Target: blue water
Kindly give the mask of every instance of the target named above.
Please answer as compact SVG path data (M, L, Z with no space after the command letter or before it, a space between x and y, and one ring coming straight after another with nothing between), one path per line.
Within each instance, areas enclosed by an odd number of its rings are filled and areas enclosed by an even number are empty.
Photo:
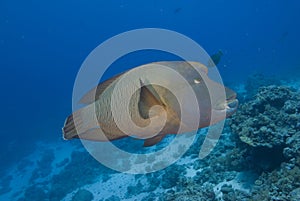
M45 1L36 0L26 1L18 1L0 0L0 78L1 94L0 137L0 153L1 169L8 168L33 150L36 142L41 140L51 142L61 141L61 130L65 117L71 113L72 91L76 75L83 61L92 50L105 40L117 34L134 29L143 28L158 28L169 29L184 34L199 43L210 55L221 49L224 54L218 66L220 72L225 83L243 83L249 75L256 72L288 78L297 78L300 74L300 2L296 0L259 0L243 1L235 0L185 1L177 0L157 1L122 0L108 1L95 0L85 1L81 0L67 1L63 0ZM107 72L108 77L135 66L157 60L169 59L173 57L162 53L144 52L137 56L129 56Z

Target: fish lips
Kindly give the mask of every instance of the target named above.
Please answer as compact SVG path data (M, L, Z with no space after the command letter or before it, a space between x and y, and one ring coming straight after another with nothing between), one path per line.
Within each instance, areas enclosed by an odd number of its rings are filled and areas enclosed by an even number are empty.
M213 108L214 112L217 114L223 114L226 118L232 115L236 112L237 108L238 108L239 102L236 98L236 93L232 93L234 92L230 90L226 90L226 92L230 92L231 93L226 93L226 101L222 101L221 103L216 104Z
M232 115L236 112L237 108L238 108L239 102L236 97L237 97L237 93L232 90L226 87L225 86L226 97L226 101L224 107L225 105L226 117L228 117Z
M225 103L221 104L219 104L215 107L211 110L214 110L211 112L217 116L213 117L216 119L211 121L216 122L228 117L229 117L235 113L238 107L238 103L239 103L237 99L227 99Z
M238 101L235 97L234 99L232 99L226 100L226 104L225 108L226 112L226 117L228 117L235 113L238 107L239 102Z

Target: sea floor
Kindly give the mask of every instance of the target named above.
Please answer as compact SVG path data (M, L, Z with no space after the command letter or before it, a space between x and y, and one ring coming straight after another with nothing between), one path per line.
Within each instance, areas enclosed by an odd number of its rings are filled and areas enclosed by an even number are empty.
M66 141L61 141L56 143L39 142L35 151L31 154L22 160L7 172L7 182L1 182L1 188L7 191L0 196L1 200L76 200L76 193L81 190L86 190L84 196L92 198L83 200L122 200L126 201L151 199L152 200L158 200L162 199L167 191L176 191L176 183L183 179L191 180L202 172L206 167L194 166L202 161L197 158L195 154L187 155L180 159L174 164L168 168L157 172L143 175L137 175L114 172L96 162L85 150L79 141L70 143ZM250 191L252 179L257 175L247 172L226 171L227 176L217 182L213 188L216 197L222 197L222 186L229 185L234 189L238 189L247 193ZM204 130L199 135L204 136L205 132ZM223 136L230 135L230 133L224 133Z
M242 153L238 153L237 147L239 142L234 141L234 135L227 124L219 141L211 154L203 159L199 159L197 154L205 137L207 129L203 129L198 132L196 141L186 154L172 165L162 170L153 173L136 175L116 172L98 163L84 148L79 140L75 141L66 141L60 140L50 143L42 141L36 143L36 147L34 151L7 170L0 182L0 200L32 201L51 200L65 200L97 201L104 200L111 201L170 200L247 200L251 198L254 185L258 185L262 181L258 179L262 173L261 171L251 167L241 167L240 157ZM284 85L289 85L299 90L300 82L283 81ZM242 94L246 93L243 84L235 88ZM169 142L173 138L166 138L162 144Z

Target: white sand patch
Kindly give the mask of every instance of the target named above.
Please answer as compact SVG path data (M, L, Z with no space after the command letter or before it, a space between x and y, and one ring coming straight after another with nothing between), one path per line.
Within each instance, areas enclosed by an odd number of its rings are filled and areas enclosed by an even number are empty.
M190 167L189 166L186 170L185 178L186 177L187 177L191 178L195 176L196 176L197 173L202 171L203 169L196 170Z
M220 200L224 200L222 199L223 193L221 192L221 188L223 185L232 186L232 189L242 191L246 193L250 193L252 183L251 185L251 183L254 179L252 178L251 180L252 173L246 172L241 172L237 174L237 175L233 180L220 182L220 183L216 185L213 189L217 199Z
M116 174L112 175L110 179L108 181L104 182L100 181L93 184L86 185L81 188L80 189L85 189L91 192L94 196L94 200L105 199L106 199L114 195L120 197L125 197L127 191L127 187L131 185L135 185L135 179L134 175L124 174L119 173L121 174ZM63 200L63 201L67 201L72 200L73 195L79 190L79 189L77 189L67 195Z
M128 196L127 193L127 188L130 186L137 187L137 183L140 182L143 186L150 185L152 185L147 182L146 176L143 176L137 180L135 179L135 175L128 174L122 173L116 173L118 174L113 174L110 179L105 182L100 181L93 184L86 185L80 188L75 190L67 195L62 201L71 201L75 193L80 189L85 189L91 192L94 196L94 197L93 201L97 201L110 198L112 196L117 196L120 200L125 201L138 201L142 200L147 196L149 196L149 192L144 192L137 195L131 195L132 197ZM158 188L152 192L156 193L162 193L163 189Z
M194 162L197 160L199 160L199 159L198 157L194 158L191 157L193 156L186 156L188 157L180 158L176 163L176 165L185 165L190 166L192 167Z

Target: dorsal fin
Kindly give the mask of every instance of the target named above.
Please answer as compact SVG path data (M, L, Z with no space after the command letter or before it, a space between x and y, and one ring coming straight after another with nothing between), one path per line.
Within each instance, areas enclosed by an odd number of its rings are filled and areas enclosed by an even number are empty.
M208 74L208 68L204 65L198 62L195 62L191 61L186 63L190 64L188 65L193 65L193 67L197 67L198 69L203 71L204 72L206 73L204 74Z
M140 114L142 118L147 119L149 118L149 111L152 106L157 105L165 106L163 102L161 100L158 94L152 85L144 85L144 84L140 78L141 89L140 92L140 98L138 103L139 111Z
M85 104L90 104L99 99L99 97L109 85L110 85L117 79L122 75L125 73L121 73L121 74L114 76L114 77L107 80L99 84L88 92L80 99L80 103Z

